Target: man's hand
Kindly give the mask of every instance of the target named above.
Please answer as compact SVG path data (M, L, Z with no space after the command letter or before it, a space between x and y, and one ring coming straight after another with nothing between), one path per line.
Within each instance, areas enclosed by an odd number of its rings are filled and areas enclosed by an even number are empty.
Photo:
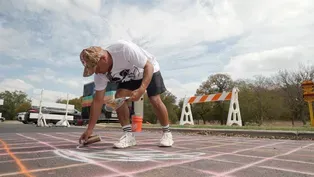
M138 101L143 94L145 93L145 89L141 87L133 91L132 92L130 98L131 96L131 101Z
M104 100L103 104L107 104L113 101L112 97L108 96L104 96L104 97L103 101Z
M96 93L93 100L90 110L90 118L88 124L88 126L86 130L81 136L79 139L79 140L80 145L82 141L86 141L88 138L92 133L92 131L101 113L101 109L104 103L104 96L105 90L101 90L103 91L96 91Z
M79 140L79 144L81 144L87 141L90 136L92 135L93 131L88 129L81 135L81 136Z
M132 101L138 101L140 98L145 92L145 91L150 83L151 81L154 69L152 64L148 61L146 62L148 63L146 63L144 68L143 79L140 87L137 89L133 91L132 90L131 97L130 95Z

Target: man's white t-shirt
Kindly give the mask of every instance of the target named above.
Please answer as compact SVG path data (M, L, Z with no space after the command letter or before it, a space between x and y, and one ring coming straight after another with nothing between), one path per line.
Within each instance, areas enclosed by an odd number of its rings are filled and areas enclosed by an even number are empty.
M108 82L114 82L118 83L133 80L139 80L143 78L144 67L148 59L154 67L154 73L160 70L159 64L158 63L153 55L135 44L129 41L120 40L104 49L110 53L113 61L112 69L110 73L102 74L94 74L95 90L104 90L106 87Z

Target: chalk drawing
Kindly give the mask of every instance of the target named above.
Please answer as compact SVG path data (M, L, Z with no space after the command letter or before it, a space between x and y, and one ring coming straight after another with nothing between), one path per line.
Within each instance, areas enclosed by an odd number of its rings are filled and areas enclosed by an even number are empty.
M205 154L205 153L200 152L196 152L178 153L179 154L171 153L167 153L159 151L151 151L135 150L117 151L113 151L107 150L100 153L91 153L81 152L70 150L66 150L58 149L60 150L55 150L54 153L64 158L75 161L85 162L89 163L91 160L110 161L118 161L125 162L130 161L137 162L141 162L153 160L175 160L192 159Z

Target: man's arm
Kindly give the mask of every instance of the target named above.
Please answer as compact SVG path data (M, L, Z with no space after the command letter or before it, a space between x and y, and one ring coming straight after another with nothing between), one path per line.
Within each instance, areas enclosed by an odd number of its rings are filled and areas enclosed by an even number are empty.
M104 103L104 96L105 90L100 90L102 91L96 91L91 107L90 114L89 122L88 127L87 129L91 131L94 127L101 113L101 109Z
M142 83L140 87L140 88L145 91L150 83L151 81L154 69L153 66L149 60L147 60L146 65L145 63L144 70Z

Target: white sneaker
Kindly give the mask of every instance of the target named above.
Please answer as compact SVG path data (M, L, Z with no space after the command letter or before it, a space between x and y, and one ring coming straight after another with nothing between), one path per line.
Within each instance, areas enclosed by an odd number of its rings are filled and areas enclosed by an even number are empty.
M159 146L164 147L168 147L172 146L174 142L172 138L172 133L170 132L164 132L162 138L161 137Z
M117 148L125 148L136 145L136 143L135 136L130 132L125 133L122 137L121 137L117 143L114 143L114 147Z

